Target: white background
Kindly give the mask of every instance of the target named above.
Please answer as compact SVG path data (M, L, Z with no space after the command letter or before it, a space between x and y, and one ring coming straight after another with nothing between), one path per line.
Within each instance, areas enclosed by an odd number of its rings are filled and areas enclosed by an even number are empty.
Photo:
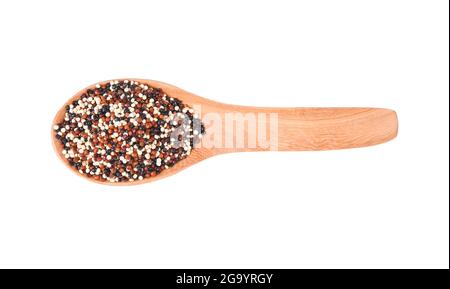
M449 74L448 1L71 1L2 1L0 5L0 93L1 105L0 267L123 268L225 268L445 268L449 266L449 133ZM94 184L79 178L63 166L52 151L49 126L55 113L65 101L81 88L98 81L121 77L149 78L170 83L202 96L226 103L261 106L370 106L396 109L399 119L399 135L394 141L373 147L342 151L232 154L211 158L174 176L154 183L131 187L113 187Z

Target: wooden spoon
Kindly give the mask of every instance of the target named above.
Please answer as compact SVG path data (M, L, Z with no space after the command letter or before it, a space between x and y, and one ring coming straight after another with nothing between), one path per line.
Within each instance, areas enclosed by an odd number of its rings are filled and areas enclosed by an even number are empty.
M296 151L329 150L361 147L379 144L390 140L396 137L398 124L395 111L381 108L268 108L241 106L219 103L193 94L169 84L157 81L140 79L128 79L162 89L170 97L178 98L184 103L192 107L201 107L200 115L204 119L208 114L225 120L226 115L239 114L244 116L249 114L268 116L264 119L256 118L256 127L269 128L274 126L274 121L269 116L270 114L278 116L275 131L277 131L277 146L275 150L281 151ZM116 182L98 181L81 174L67 162L62 153L62 145L56 138L52 129L52 141L54 149L61 160L76 174L94 182L118 186L125 185L134 185L154 181L174 174L196 163L213 156L224 153L251 151L262 151L273 150L275 146L259 146L249 145L249 129L246 125L243 129L243 146L237 147L211 146L211 142L207 145L193 149L191 154L168 169L164 170L157 176L131 182ZM96 85L91 85L77 93L62 106L54 118L52 126L63 121L66 106L76 99L88 89L93 89ZM230 137L236 137L236 129L223 127L219 137L223 140ZM209 124L205 122L206 130L203 140L213 139L214 130L207 129ZM218 137L217 132L214 137ZM110 82L106 81L100 84Z

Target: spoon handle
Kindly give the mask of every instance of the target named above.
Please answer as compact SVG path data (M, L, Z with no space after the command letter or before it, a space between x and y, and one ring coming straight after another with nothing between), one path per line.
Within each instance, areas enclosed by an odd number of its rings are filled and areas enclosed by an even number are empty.
M225 124L225 129L223 130L224 148L218 148L217 152L254 151L263 151L268 150L291 151L329 150L362 147L379 144L395 138L397 134L397 116L394 110L378 108L261 108L232 106L227 109L232 114L238 114L241 118L246 116L246 122L239 127L238 122L231 128ZM227 112L222 116L226 119Z

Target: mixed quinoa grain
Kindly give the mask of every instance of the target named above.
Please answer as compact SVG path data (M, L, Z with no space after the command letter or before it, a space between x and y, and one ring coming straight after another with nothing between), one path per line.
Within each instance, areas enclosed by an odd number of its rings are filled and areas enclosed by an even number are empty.
M131 80L117 80L102 84L97 84L95 88L86 90L80 97L67 106L63 121L54 126L55 137L63 146L62 153L69 164L82 174L99 181L116 182L125 182L139 180L156 176L164 170L169 168L188 156L200 140L205 131L204 127L195 111L180 101L165 94L161 89Z

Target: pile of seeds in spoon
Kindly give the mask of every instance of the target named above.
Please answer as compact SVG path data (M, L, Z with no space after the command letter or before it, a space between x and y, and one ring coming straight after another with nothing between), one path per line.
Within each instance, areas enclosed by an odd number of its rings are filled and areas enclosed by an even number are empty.
M97 84L94 89L89 89L70 104L66 106L66 111L63 120L54 126L55 136L63 146L62 153L70 165L77 169L80 173L99 181L120 182L140 180L156 176L164 170L169 168L188 156L200 140L205 131L199 117L192 108L184 104L178 99L166 95L161 89L131 80L117 80L102 84Z

